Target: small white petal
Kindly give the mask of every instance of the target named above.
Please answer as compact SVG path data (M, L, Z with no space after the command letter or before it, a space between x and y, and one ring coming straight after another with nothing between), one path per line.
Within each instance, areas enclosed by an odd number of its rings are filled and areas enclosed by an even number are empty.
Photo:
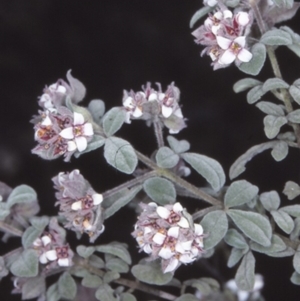
M102 203L103 199L103 198L102 194L96 194L98 193L92 195L93 203L94 205L98 205Z
M241 36L239 37L238 37L234 39L234 43L238 44L239 45L243 48L245 46L246 42L246 38L245 36Z
M171 227L168 231L167 233L169 237L170 236L176 238L178 238L179 234L179 227Z
M183 212L183 208L182 205L178 202L176 202L173 206L173 211L177 213L181 212L182 210Z
M75 137L75 142L77 146L79 152L81 152L85 150L87 146L87 139L85 137L81 136L79 137Z
M252 58L253 54L252 56L252 53L245 49L242 49L238 54L237 56L240 61L245 62L249 62Z
M144 241L143 237L139 236L138 237L137 235L136 240L140 247L144 246Z
M131 114L131 112L126 112L125 121L125 123L130 124L131 122L130 118Z
M232 43L233 42L229 39L219 36L216 37L217 41L217 42L220 47L221 48L225 50L229 48Z
M94 133L93 128L91 123L87 123L83 125L83 134L86 136L92 136Z
M158 207L156 203L155 202L152 202L148 203L148 206L155 208L157 208Z
M207 18L204 22L205 27L210 28L211 28L211 25L212 27L214 23L213 22L211 19L212 18Z
M123 102L123 106L126 108L133 109L134 107L133 102L133 98L131 97L127 97Z
M220 23L219 25L213 25L211 28L212 33L215 35L217 35L218 31L221 27Z
M150 227L145 227L144 230L144 235L148 234L152 232L152 228Z
M67 146L68 144L67 150L70 152L75 151L77 148L76 143L73 141L68 141Z
M229 49L225 51L221 57L220 57L218 62L221 64L225 65L230 64L236 59L236 55Z
M184 254L180 256L179 261L186 264L195 261L196 258L195 258L188 254Z
M203 239L202 238L200 239L201 238L197 238L194 240L197 245L201 248L203 248L204 244L203 243Z
M194 224L194 232L196 236L199 236L203 234L203 227L199 224Z
M224 19L231 18L232 18L233 15L231 11L229 10L225 10L224 12L223 10L223 15Z
M53 84L49 86L49 90L53 92L57 92L63 94L67 93L66 92L66 88L64 86L56 84Z
M46 116L42 122L41 124L45 126L53 125L52 124L52 122L50 118L48 117L50 116Z
M158 256L159 256L164 259L170 259L174 254L169 247L165 247L167 248L163 248L159 251Z
M152 253L152 249L150 245L151 244L147 244L143 247L143 251L148 254L151 254Z
M41 254L39 258L39 262L42 264L46 264L48 261L48 260L45 253L44 253L42 254Z
M216 12L213 16L216 18L216 19L221 20L223 16L223 15L221 11Z
M85 230L89 230L93 227L92 226L89 222L88 220L84 220L84 222L82 224L85 229Z
M42 245L42 240L39 238L38 238L34 240L33 245L35 247L41 247Z
M236 15L236 19L239 25L244 26L246 26L249 22L250 21L249 14L246 12L240 12Z
M181 242L178 242L175 246L176 253L177 252L183 254L185 253L185 249L183 247Z
M213 7L218 3L216 0L208 0L207 3L208 6Z
M162 115L166 118L170 117L172 115L173 109L172 107L167 107L169 106L162 105Z
M167 236L159 232L157 232L153 237L152 239L156 244L161 245L164 243L166 237Z
M190 225L189 224L187 219L183 217L182 216L180 220L177 224L177 225L183 228L189 228Z
M59 266L64 267L70 266L70 260L67 258L59 258L57 262Z
M233 280L229 280L226 284L226 287L230 289L231 291L236 292L239 290L235 281L236 280L231 279Z
M75 112L74 113L74 119L73 124L76 125L80 125L84 124L84 118L82 114Z
M138 118L142 116L143 114L142 110L138 107L136 107L132 114L134 116L132 117Z
M190 251L191 250L193 241L191 240L192 241L181 242L181 244L184 250L186 251Z
M4 201L3 200L3 198L1 194L0 196L0 202Z
M174 258L172 259L171 259L168 265L163 272L166 273L174 271L177 267L178 267L179 263L178 259Z
M163 93L158 93L158 99L161 101L165 98L165 94Z
M71 206L71 209L75 211L81 210L82 208L82 201L76 201L78 202L74 202Z
M192 247L191 252L194 256L198 256L199 252L198 248L194 247Z
M170 212L167 208L160 206L159 205L156 209L157 214L158 214L161 218L166 219L170 216Z
M155 93L151 93L148 98L148 101L157 101L157 94Z
M255 283L253 289L254 290L258 290L262 289L262 288L264 285L263 277L261 275L257 274L255 276Z
M245 291L241 291L241 290L237 292L238 297L238 301L244 301L248 300L249 294L249 292Z
M46 258L51 261L53 261L57 259L57 254L55 250L50 250L46 252L45 251Z
M74 138L73 127L68 127L64 129L58 134L62 137L66 139L72 139Z
M51 238L47 235L46 235L41 238L41 239L44 246L46 246L51 243Z

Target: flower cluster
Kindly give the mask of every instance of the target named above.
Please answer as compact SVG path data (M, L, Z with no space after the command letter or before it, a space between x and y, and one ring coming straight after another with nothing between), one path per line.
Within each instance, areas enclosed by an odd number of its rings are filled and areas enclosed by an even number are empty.
M171 272L178 268L182 263L185 264L190 263L199 258L204 251L203 248L203 227L199 224L194 224L191 217L178 202L173 205L157 206L157 204L152 202L148 204L140 204L143 210L135 226L135 230L132 235L135 237L141 250L151 255L152 259L162 258L162 269L164 273Z
M147 83L147 85L142 87L143 91L136 92L124 90L123 105L127 112L126 121L127 123L131 123L131 119L142 119L146 120L149 126L153 122L160 122L168 128L170 133L177 133L185 127L186 127L185 121L179 104L180 94L180 90L172 83L168 86L167 90L163 92L160 84L157 84L158 88L158 92L152 88L150 83Z
M35 134L35 140L39 143L32 151L32 153L36 154L47 160L54 159L62 155L65 155L65 161L69 161L72 154L84 151L87 147L88 143L92 138L94 134L93 128L91 123L87 122L82 114L76 112L72 112L65 106L67 97L73 102L81 101L85 93L85 88L80 82L71 76L70 72L68 72L67 76L70 82L70 86L62 80L45 88L44 93L39 100L39 105L45 110L38 112L41 114L33 119Z
M63 267L67 267L72 265L72 258L74 254L67 244L65 242L65 233L62 234L63 229L58 225L56 220L54 217L50 222L49 227L49 231L44 233L33 242L33 248L38 251L39 255L39 262L42 264L48 264L48 269L52 267L53 268L57 266Z
M58 201L57 203L60 207L60 213L66 220L65 227L81 233L85 232L90 236L92 242L104 231L104 229L101 204L103 200L102 195L95 192L87 180L80 174L79 170L74 170L71 172L64 173L62 172L52 179L54 186L57 191L55 195Z
M203 25L202 25L191 34L196 38L195 43L206 46L200 55L206 54L210 56L213 62L212 64L215 70L229 66L233 61L238 65L242 62L249 62L252 58L252 53L247 50L246 37L253 20L250 14L246 12L240 11L234 14L229 9L219 9L208 16Z

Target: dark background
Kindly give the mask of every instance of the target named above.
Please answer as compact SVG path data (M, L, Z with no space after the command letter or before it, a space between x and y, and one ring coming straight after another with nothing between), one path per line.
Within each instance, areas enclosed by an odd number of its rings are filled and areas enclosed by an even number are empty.
M234 160L252 146L266 141L263 131L263 115L255 106L247 104L244 93L235 95L231 88L234 82L246 76L233 66L213 72L208 57L200 58L201 48L194 43L189 26L189 21L194 12L202 6L202 1L196 0L112 0L108 1L52 0L2 0L0 4L0 94L1 98L0 119L0 180L13 187L25 183L37 189L42 209L41 214L57 214L51 178L61 171L67 171L79 168L81 172L91 183L95 190L101 192L129 178L105 165L101 150L83 156L78 160L72 159L70 163L65 163L60 159L48 162L30 154L35 145L32 126L28 121L38 110L37 100L46 84L50 85L60 78L65 78L66 71L72 68L72 74L86 85L87 95L83 104L87 105L90 99L100 98L106 102L107 109L121 104L123 89L138 89L148 81L162 83L163 87L174 81L181 90L181 103L184 116L188 118L188 127L175 137L191 141L191 150L212 157L222 163L226 174ZM299 181L299 152L292 149L287 159L276 164L268 151L260 155L247 165L247 170L241 177L260 187L260 192L272 190L282 191L286 180ZM274 259L256 254L257 262L256 271L265 275L265 287L263 293L267 301L280 300L299 300L300 289L289 282L289 278L293 271L292 258ZM154 149L155 140L150 129L138 121L123 127L119 134L130 141L138 149L149 156ZM299 77L300 65L296 55L283 48L278 50L279 58L285 80L290 83ZM133 230L124 222L125 235L109 221L102 241L116 238L126 242L125 236ZM273 76L268 63L259 77L263 80ZM298 29L299 12L293 21L287 24L293 28ZM204 185L204 181L195 176L194 181L196 185ZM124 220L124 214L118 212L120 223ZM235 271L224 271L225 275L233 276ZM125 218L132 218L132 224L135 218L132 213ZM20 300L6 296L3 300ZM270 100L272 96L268 95L263 100ZM11 282L5 281L8 287Z

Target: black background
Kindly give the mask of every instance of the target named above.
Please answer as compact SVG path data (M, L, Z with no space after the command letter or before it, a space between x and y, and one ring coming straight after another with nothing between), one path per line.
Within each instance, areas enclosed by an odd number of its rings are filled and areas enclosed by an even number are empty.
M79 168L81 172L91 183L95 190L101 192L129 178L105 165L101 150L83 156L78 160L72 159L70 164L59 160L48 162L30 154L35 145L30 117L38 111L37 97L41 95L44 87L53 83L59 78L65 78L66 71L72 68L72 74L86 85L87 95L83 104L87 105L89 100L99 98L106 102L107 109L121 104L123 89L138 89L148 81L162 83L163 87L174 81L181 90L182 110L189 126L175 137L191 141L191 150L212 157L222 163L226 174L235 159L253 145L267 141L263 131L263 115L255 106L247 104L244 93L235 95L231 88L234 82L246 76L233 66L213 72L208 57L200 58L201 48L194 43L189 26L189 21L194 12L202 6L202 1L196 0L112 0L108 1L52 0L2 0L0 6L0 95L1 99L0 118L0 180L13 187L24 183L36 188L42 208L41 214L57 214L51 178L61 171L67 171ZM299 181L299 151L291 150L287 159L276 164L268 152L261 154L247 165L247 170L241 177L260 187L260 192L272 190L282 191L286 180ZM299 300L300 289L289 282L289 278L293 271L292 258L276 259L258 255L256 271L265 275L265 287L263 293L267 301L280 300ZM139 150L148 155L155 149L152 131L141 122L137 121L122 128L120 134ZM285 81L291 83L299 77L300 65L295 54L282 47L277 50ZM101 243L113 239L128 241L132 227L127 224L117 228L113 222L108 221L106 231L97 242ZM259 77L263 80L273 76L268 63ZM117 215L118 225L129 218L134 222L134 213L124 216L123 212ZM286 24L297 30L299 12L294 20ZM193 177L194 184L201 186L206 183L199 177ZM0 300L21 300L8 295ZM235 271L224 271L224 275L232 277ZM263 100L270 100L272 96L268 94ZM16 245L17 241L13 239L10 245ZM188 272L189 268L183 267L183 272ZM6 280L7 288L11 283Z

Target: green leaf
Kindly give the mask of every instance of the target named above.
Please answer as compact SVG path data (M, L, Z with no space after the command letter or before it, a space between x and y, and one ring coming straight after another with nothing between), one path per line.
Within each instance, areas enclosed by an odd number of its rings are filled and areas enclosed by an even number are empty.
M283 107L279 105L277 105L271 102L264 101L260 101L260 102L256 104L256 108L257 107L263 112L270 115L279 116L283 116L285 115Z
M294 272L291 277L290 279L292 283L296 285L300 285L300 273Z
M118 299L114 297L114 290L107 284L102 284L97 290L95 294L95 297L100 301L118 301Z
M135 151L128 141L115 137L111 137L106 139L105 143L104 152L104 156L108 164L114 167L118 170L127 174L132 174L137 166L138 160Z
M248 245L243 235L240 233L235 229L229 229L226 234L224 238L224 241L229 245L236 248L240 249L244 249L248 247Z
M37 229L43 232L45 228L49 223L50 220L48 216L43 216L39 217L35 216L30 219L30 221L31 225Z
M190 148L190 143L188 141L184 140L178 140L172 136L167 136L168 143L171 148L174 152L178 154L183 153L189 150Z
M49 301L56 301L60 300L60 296L61 297L58 291L58 285L59 284L55 283L49 287L46 294L46 300Z
M294 222L293 220L286 212L282 211L276 211L274 210L270 212L274 219L276 223L285 233L290 234L292 231L294 227Z
M287 115L287 119L291 122L296 123L300 123L300 109L296 109L298 110L295 110L291 112Z
M203 176L212 187L215 191L219 191L223 186L225 182L226 179L225 174L222 167L219 162L213 159L206 156L194 153L185 153L180 156L184 159L184 160L192 166L199 174Z
M194 27L195 23L204 16L206 15L214 9L213 7L206 6L204 7L203 7L197 11L196 12L192 17L190 21L190 28Z
M45 279L44 277L33 277L35 278L30 278L26 280L22 287L22 300L26 300L39 297L40 295L44 294L46 290L46 286Z
M228 259L227 266L230 268L234 267L241 259L244 255L245 254L245 250L244 249L232 248L231 251L230 255ZM249 247L245 249L248 251Z
M300 195L300 186L296 183L292 181L287 181L289 182L286 182L283 192L287 197L289 200L293 200L295 198Z
M248 291L252 290L255 282L255 259L251 251L249 251L243 258L243 259L239 267L235 276L235 280L237 285L241 290Z
M210 285L206 282L201 280L202 279L189 279L191 280L184 281L184 284L195 288L203 295L209 295L211 293L211 289Z
M281 126L282 126L288 122L287 118L282 116L278 116L268 115L264 117L264 129L266 136L270 139L275 138L278 134L280 130Z
M168 180L158 177L155 177L148 179L144 182L143 186L144 190L149 197L154 201L162 205L170 204L171 203L175 203L176 199L176 191L173 183Z
M184 294L179 297L174 300L176 301L198 301L200 300L193 295L188 293L189 294Z
M90 152L97 149L101 147L105 144L106 138L103 137L99 135L93 135L92 140L88 142L87 147L86 149L80 152L75 152L74 155L77 158L79 158L82 154Z
M271 78L267 80L266 80L262 87L262 88L265 92L265 93L269 91L275 90L283 88L284 89L285 87L285 89L289 88L289 86L286 82L281 79L277 78Z
M261 70L264 65L266 57L266 48L264 44L260 43L257 43L252 46L251 51L252 55L253 55L252 59L248 62L247 63L243 63L239 66L237 67L243 72L255 76L259 74Z
M295 225L293 230L290 234L290 240L294 240L298 239L298 238L300 235L300 218L298 217L299 218L295 218L294 222L294 226Z
M89 258L89 262L92 266L97 268L100 269L104 268L105 266L105 264L103 260L98 256L93 254Z
M265 217L258 213L252 212L248 212L240 210L231 209L226 212L231 218L238 228L247 236L254 241L264 246L270 246L271 244L272 229L269 220Z
M97 251L99 252L111 254L122 259L123 260L128 264L130 265L131 263L131 259L130 255L128 251L122 244L118 243L109 243L111 244L96 246Z
M120 273L127 273L129 271L129 267L128 264L121 259L117 258L110 258L106 263L106 268L112 271L114 271Z
M291 9L293 7L294 1L292 0L274 0L274 4L279 7L282 8L286 8Z
M105 112L105 104L102 100L98 99L93 99L95 100L91 100L88 106L88 110L89 110L92 116L94 121L98 124L100 124L100 121Z
M95 275L88 274L82 279L81 284L84 286L90 288L98 288L101 284L102 286L103 282L101 278Z
M178 163L180 158L178 154L174 153L174 151L167 147L161 147L156 154L156 161L158 166L164 168L171 168L175 167Z
M272 157L278 162L283 160L288 154L289 148L288 144L284 141L278 141L278 143L276 144L271 152Z
M1 255L0 258L0 282L2 278L8 275L9 271L7 269L9 265L7 263L7 256L5 259L6 259L4 262L4 258Z
M29 226L25 231L22 236L22 244L25 249L34 247L33 246L33 242L42 234L43 230L39 230L32 226Z
M245 180L238 180L240 181L233 182L229 187L226 192L224 200L226 208L242 205L250 201L256 197L257 195L259 190L257 186L253 185Z
M209 249L213 248L215 246L222 240L226 233L228 229L228 222L227 217L225 212L220 210L216 210L216 211L209 212L209 213L205 215L201 222L201 224L204 230L204 233L208 235L204 239L204 249L208 250Z
M252 89L248 91L247 96L247 102L250 104L252 104L258 101L265 93L263 89L262 90L262 85L256 85L256 86L252 88Z
M16 204L27 203L35 202L37 199L37 195L34 189L33 189L27 185L20 185L13 189L6 202L9 207L11 207Z
M10 213L10 210L8 204L3 202L0 202L0 220L4 220Z
M160 264L157 262L146 262L148 263L134 265L131 270L132 274L139 280L145 283L149 284L160 285L164 285L170 282L173 276L173 273L169 272L164 274L162 271Z
M60 277L58 281L58 291L61 297L62 297L68 300L72 300L75 298L77 291L77 286L75 281L71 275L67 272L64 272Z
M275 235L273 235L271 241L271 245L267 247L265 247L261 245L254 242L250 242L250 245L251 249L257 252L268 254L271 253L277 253L285 250L287 247L284 242L279 236Z
M294 100L294 101L300 105L300 87L294 83L293 82L293 86L292 84L289 89L289 93L290 93ZM299 47L300 49L300 46ZM300 55L300 52L299 53Z
M133 295L129 293L123 293L120 295L121 299L120 301L137 301L137 300L134 295Z
M288 206L282 207L278 210L280 211L283 211L294 217L300 217L300 205L292 205Z
M131 200L135 198L135 197L142 188L142 185L137 185L129 190L127 189L123 191L122 189L122 195L113 202L109 207L105 208L104 214L103 215L104 219L106 219L110 217L118 211L123 207L127 205Z
M80 245L76 247L76 252L77 250L78 255L84 258L87 258L91 256L95 251L95 247L91 246L85 247L87 246Z
M273 190L273 191L262 193L260 196L260 200L264 208L269 211L276 210L279 208L280 204L280 198L277 192Z
M299 272L300 274L300 249L298 245L298 248L293 258L293 266L298 274Z
M262 82L253 78L245 78L238 81L234 84L233 89L235 93L239 93L245 91L258 85L261 85L262 83Z
M126 117L126 112L123 107L114 107L105 114L103 118L103 129L105 134L109 137L111 136L119 130L122 126L125 121Z
M280 29L272 29L263 34L260 40L260 42L266 45L272 45L270 46L281 45L291 45L292 43L292 39L289 33L286 32Z
M285 250L278 252L266 252L267 255L271 257L279 258L291 256L295 254L294 248L293 250L291 247L287 247Z
M109 283L115 280L120 278L120 274L118 272L114 271L109 271L105 273L103 279L103 283Z
M38 266L39 262L38 255L37 251L36 251L32 249L28 249L23 251L16 261L13 262L10 268L10 270L15 276L22 277L36 277L38 274Z

